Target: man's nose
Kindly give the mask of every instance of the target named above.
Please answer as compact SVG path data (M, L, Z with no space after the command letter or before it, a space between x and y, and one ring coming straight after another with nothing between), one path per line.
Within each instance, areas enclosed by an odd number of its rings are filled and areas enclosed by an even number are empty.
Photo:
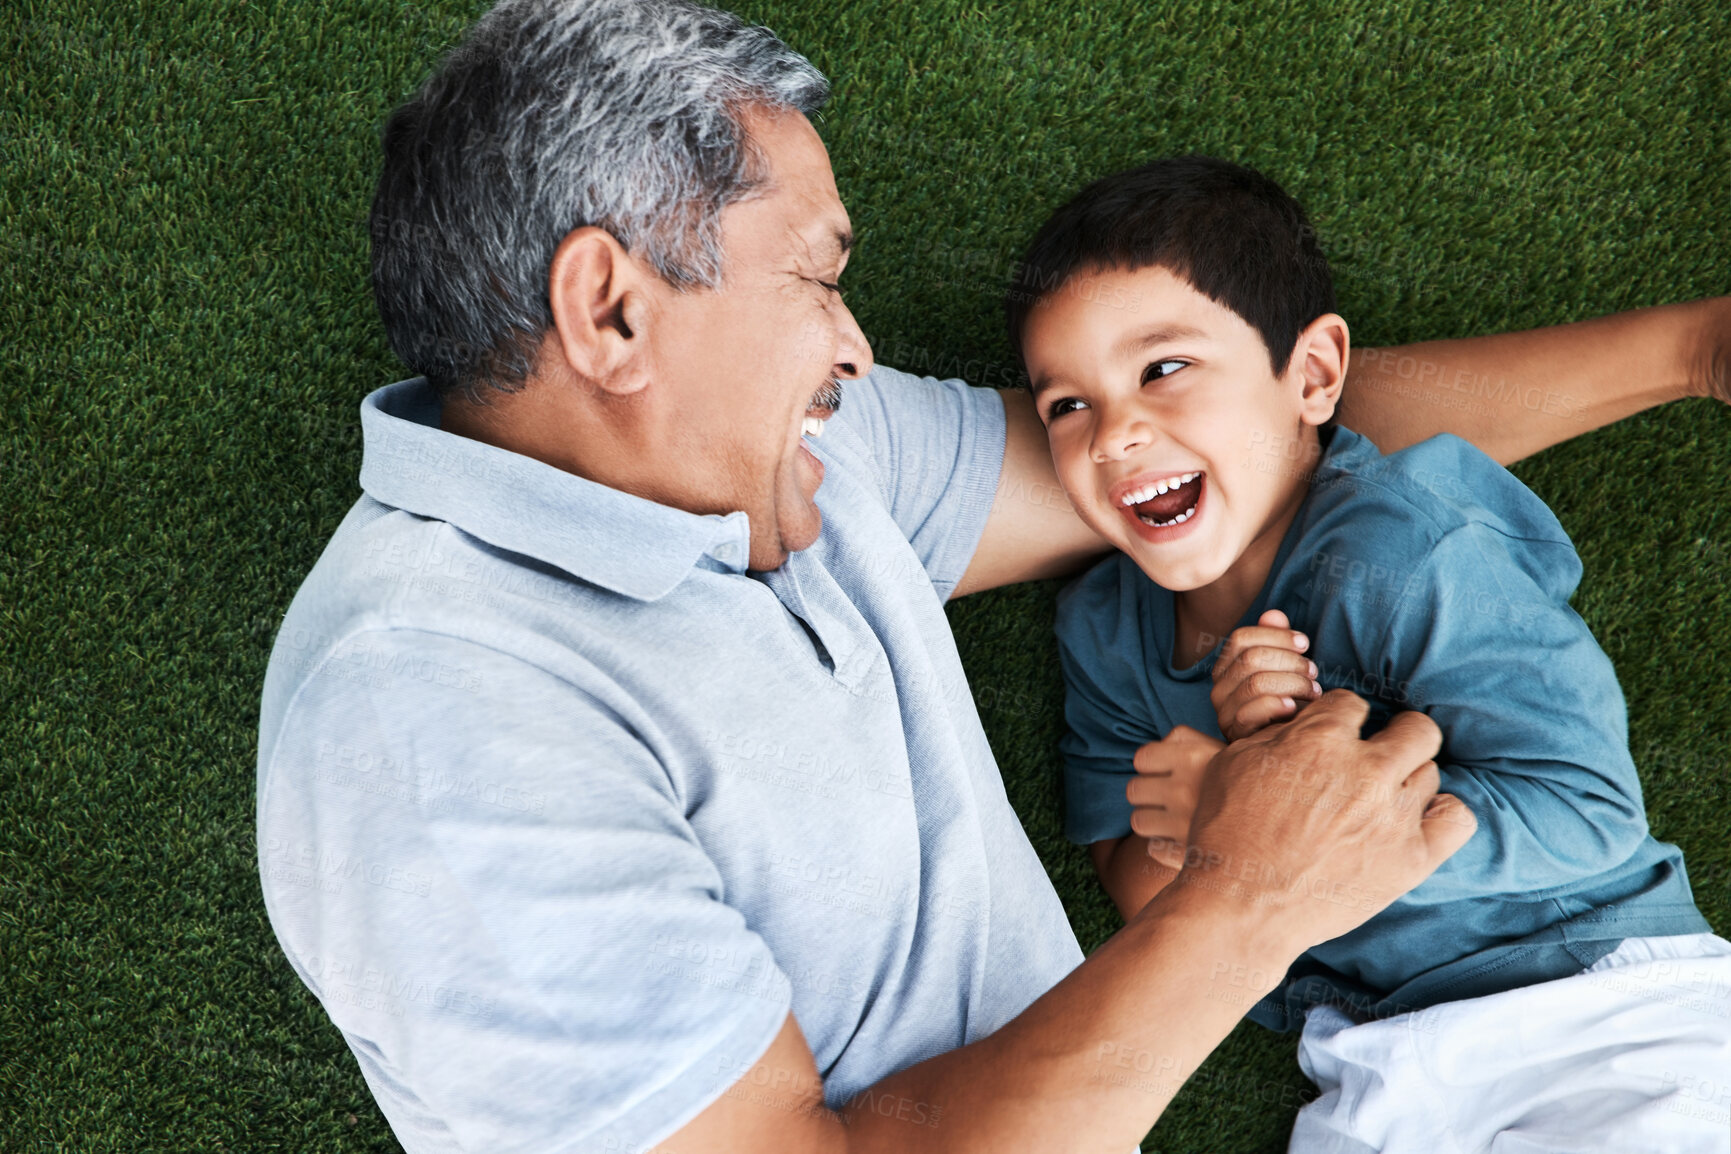
M838 304L842 314L838 326L839 341L832 370L837 379L861 379L868 375L875 363L869 343L849 309L843 304Z

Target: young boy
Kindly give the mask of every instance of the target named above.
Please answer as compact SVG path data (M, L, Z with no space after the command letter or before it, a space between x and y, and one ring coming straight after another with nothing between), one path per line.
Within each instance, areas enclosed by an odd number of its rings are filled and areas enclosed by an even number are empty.
M1007 307L1061 480L1082 518L1121 550L1064 592L1057 622L1067 688L1067 835L1090 846L1109 892L1128 915L1174 875L1149 857L1183 840L1188 812L1134 808L1161 767L1192 779L1220 744L1289 718L1326 690L1346 687L1370 701L1372 730L1403 708L1425 711L1442 729L1441 787L1474 810L1478 833L1429 880L1350 934L1309 951L1249 1014L1272 1029L1304 1028L1299 1061L1324 1094L1299 1114L1293 1151L1727 1151L1731 1092L1731 950L1696 911L1679 850L1649 836L1615 673L1568 600L1582 567L1560 523L1529 490L1467 442L1444 435L1388 456L1332 419L1349 363L1349 328L1336 311L1330 273L1300 206L1265 176L1215 159L1183 156L1104 179L1084 190L1037 233ZM1368 895L1331 893L1324 879L1292 879L1332 901L1368 901ZM1270 804L1308 804L1302 781Z

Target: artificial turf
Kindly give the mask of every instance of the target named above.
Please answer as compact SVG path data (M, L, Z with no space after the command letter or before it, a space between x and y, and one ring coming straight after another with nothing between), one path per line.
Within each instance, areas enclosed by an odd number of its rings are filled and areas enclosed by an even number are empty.
M342 1040L276 949L259 895L252 820L257 698L275 624L357 490L359 398L400 374L371 309L365 228L382 120L480 10L472 3L12 0L0 9L5 94L0 103L0 420L6 488L0 515L0 1151L395 1150ZM739 8L811 56L837 89L821 125L862 244L847 277L850 302L887 363L1000 385L1016 378L997 310L1003 271L1042 215L1087 179L1159 154L1201 150L1261 166L1309 205L1361 345L1520 328L1727 291L1731 219L1731 11L1718 1L1498 0L1420 13L1377 0L978 5L950 1L752 0ZM1684 847L1700 904L1719 930L1731 928L1731 698L1724 654L1731 618L1731 410L1687 401L1587 436L1517 467L1575 535L1587 573L1576 601L1622 676L1654 832ZM1088 948L1118 925L1078 850L1060 839L1055 744L1061 724L1048 583L959 600L950 615L1013 800ZM1305 1084L1292 1059L1294 1039L1242 1026L1173 1105L1146 1145L1167 1154L1279 1151Z

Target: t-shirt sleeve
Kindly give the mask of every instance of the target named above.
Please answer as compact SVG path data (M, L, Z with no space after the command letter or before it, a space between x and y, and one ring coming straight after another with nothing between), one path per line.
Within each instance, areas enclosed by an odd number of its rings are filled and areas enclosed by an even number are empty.
M790 1011L790 987L763 940L725 899L719 874L688 823L670 776L641 738L601 702L527 663L457 639L398 629L355 637L308 679L287 712L260 787L260 864L270 917L287 956L343 1033L398 1134L421 1136L409 1150L557 1151L649 1148L698 1114L768 1047Z
M1511 537L1484 524L1470 523L1448 531L1409 566L1384 552L1342 572L1357 573L1360 598L1337 596L1336 606L1375 604L1375 611L1348 613L1354 620L1321 623L1317 631L1354 630L1365 664L1406 706L1420 708L1442 729L1441 790L1460 796L1480 822L1473 839L1405 900L1416 905L1498 893L1535 897L1618 865L1634 854L1648 833L1639 782L1627 745L1625 705L1613 667L1565 596L1580 565L1567 542ZM1403 532L1391 519L1359 526L1359 541Z
M1004 458L1006 430L1003 402L994 389L969 387L964 381L918 377L878 365L866 379L844 384L844 403L834 419L860 441L888 511L907 537L941 597L947 598L965 571L977 547L991 510Z
M1150 707L1139 608L1133 590L1124 579L1125 559L1114 555L1083 576L1060 596L1056 624L1060 661L1065 683L1065 733L1059 742L1063 761L1066 838L1082 845L1131 833L1126 786L1134 775L1133 760L1137 748L1161 736Z

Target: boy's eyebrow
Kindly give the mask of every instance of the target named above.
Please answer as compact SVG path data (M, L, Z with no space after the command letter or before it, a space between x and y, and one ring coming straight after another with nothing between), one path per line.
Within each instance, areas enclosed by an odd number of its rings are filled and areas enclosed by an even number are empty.
M1113 355L1119 357L1130 356L1142 349L1169 341L1187 339L1207 339L1211 335L1201 328L1182 324L1163 324L1128 335L1116 343L1113 349ZM1046 389L1062 381L1064 377L1060 374L1048 378L1044 377L1030 382L1030 394L1036 396Z
M1203 330L1193 326L1178 324L1164 324L1131 334L1120 340L1113 350L1116 355L1125 356L1150 346L1175 340L1205 338L1210 335Z

